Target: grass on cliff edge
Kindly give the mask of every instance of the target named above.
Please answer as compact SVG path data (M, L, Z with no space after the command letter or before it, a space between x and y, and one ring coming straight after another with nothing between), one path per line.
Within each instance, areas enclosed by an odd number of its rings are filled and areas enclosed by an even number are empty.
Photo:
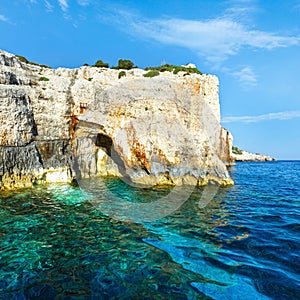
M193 68L189 67L172 65L168 64L165 64L161 66L151 67L146 67L145 70L148 71L154 71L163 72L167 71L169 72L173 72L173 74L177 74L181 71L186 72L186 76L187 75L194 73L202 75L201 74L203 73L196 68Z
M151 67L147 67L143 70L149 71L148 73L144 74L144 77L153 77L158 76L160 72L173 72L175 75L182 71L186 73L183 75L189 75L194 73L197 74L202 74L202 72L196 68L189 67L185 66L180 66L167 64L163 64L165 65ZM129 70L133 68L137 68L131 60L127 59L119 59L118 61L118 65L114 67L112 65L111 69L125 70ZM19 55L15 55L21 62L42 67L47 68L51 68L49 66L32 62L28 60L23 56ZM99 60L92 66L95 67L109 68L109 64L100 60ZM124 76L126 76L126 72L120 72L119 75L119 79ZM84 66L89 66L88 64L84 64Z
M46 65L40 64L33 62L27 60L24 56L16 55L15 55L21 62L29 64L38 66L46 68L50 68L51 70L51 67Z

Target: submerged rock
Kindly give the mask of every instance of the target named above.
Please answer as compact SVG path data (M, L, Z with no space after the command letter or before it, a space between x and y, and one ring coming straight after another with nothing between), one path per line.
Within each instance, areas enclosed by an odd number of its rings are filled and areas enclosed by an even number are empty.
M164 72L153 78L144 78L146 71L138 69L124 70L126 76L119 77L120 71L106 68L84 67L76 69L51 69L22 62L15 56L0 50L0 188L14 188L31 185L36 182L53 182L101 176L119 176L131 182L150 185L161 184L182 185L180 184L203 185L212 180L224 185L233 183L226 169L226 164L231 162L232 135L220 125L220 109L218 93L218 77L211 75L192 74L187 76L181 72L176 75L170 72Z

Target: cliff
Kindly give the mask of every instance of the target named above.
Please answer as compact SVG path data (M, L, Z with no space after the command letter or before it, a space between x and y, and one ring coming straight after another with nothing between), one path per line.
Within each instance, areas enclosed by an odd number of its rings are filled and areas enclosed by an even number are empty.
M70 182L75 179L102 176L120 176L132 182L143 184L181 184L204 185L210 180L216 181L223 185L232 184L225 165L231 161L232 135L220 126L220 111L218 93L218 80L216 76L192 74L185 76L184 71L176 75L170 72L161 72L159 76L152 78L144 78L146 71L138 69L126 70L126 75L119 79L119 70L90 67L83 67L76 69L57 68L51 69L22 62L16 56L0 50L0 189L8 189L31 186L36 183L51 182Z

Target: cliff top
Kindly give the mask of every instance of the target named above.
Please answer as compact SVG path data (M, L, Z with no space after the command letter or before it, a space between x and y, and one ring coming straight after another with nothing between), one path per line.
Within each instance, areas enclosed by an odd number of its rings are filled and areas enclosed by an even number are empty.
M137 68L132 61L120 59L117 66L109 67L109 64L99 60L93 65L84 64L83 66L76 68L70 68L64 67L52 68L46 65L41 64L29 61L28 59L23 56L17 55L12 54L3 50L0 50L0 64L10 67L23 68L39 71L43 71L48 74L63 72L67 70L89 69L93 69L99 72L105 72L113 74L117 74L119 79L126 76L144 77L148 77L150 78L158 76L167 77L181 77L190 76L194 77L205 76L213 76L215 75L204 74L198 70L195 64L189 63L186 65L177 66L177 65L164 64L160 66L151 67L147 67L144 69Z

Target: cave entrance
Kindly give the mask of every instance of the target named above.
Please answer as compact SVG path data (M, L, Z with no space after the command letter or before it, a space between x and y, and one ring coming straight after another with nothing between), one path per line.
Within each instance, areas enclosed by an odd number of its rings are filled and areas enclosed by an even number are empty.
M96 137L95 144L97 146L101 148L112 160L118 167L119 172L122 174L123 178L129 180L127 181L131 181L127 174L125 165L121 157L117 151L115 149L112 138L102 133L98 133Z
M111 157L113 148L113 143L112 139L108 136L104 134L100 133L98 133L96 137L95 145L102 148L106 153L107 155Z

